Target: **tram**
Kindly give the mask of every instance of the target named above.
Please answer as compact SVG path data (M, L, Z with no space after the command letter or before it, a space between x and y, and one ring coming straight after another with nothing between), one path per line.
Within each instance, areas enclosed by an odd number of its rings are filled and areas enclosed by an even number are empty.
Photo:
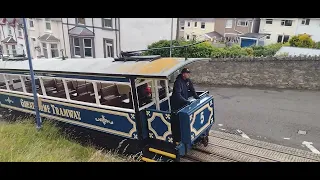
M196 91L201 99L194 99L192 103L174 112L171 111L170 98L172 93L170 78L189 64L202 59L198 58L166 58L158 56L132 56L124 58L58 59L44 59L32 60L34 71L36 89L38 96L38 104L41 117L51 119L100 132L105 133L120 140L127 140L136 145L137 149L143 151L142 161L152 162L152 155L160 155L172 161L178 161L196 144L200 142L207 144L209 131L214 122L214 99L208 92ZM35 109L28 61L1 61L0 66L0 106L12 110L35 114Z

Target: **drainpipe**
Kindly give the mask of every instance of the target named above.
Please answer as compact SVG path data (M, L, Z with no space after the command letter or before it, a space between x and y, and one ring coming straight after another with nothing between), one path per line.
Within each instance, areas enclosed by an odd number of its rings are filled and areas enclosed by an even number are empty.
M297 35L297 31L299 23L299 18L297 19L296 28L294 34L295 35Z
M256 18L253 18L251 25L251 29L250 32L253 33L253 30L254 22Z

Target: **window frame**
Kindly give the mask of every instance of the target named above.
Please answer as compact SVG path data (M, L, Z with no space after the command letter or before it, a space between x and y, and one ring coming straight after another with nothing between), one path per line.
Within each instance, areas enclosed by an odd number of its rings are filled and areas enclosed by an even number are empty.
M290 27L293 25L293 20L281 20L281 26ZM291 24L289 23L291 25L285 24L289 22L290 22L291 22Z
M13 57L15 55L17 55L17 50L15 45L11 45L12 53Z
M113 23L112 25L113 19L114 18L102 18L102 26L103 28L112 29L113 27ZM110 20L110 22L111 26L107 26L105 22L105 20Z
M205 29L206 27L206 23L205 22L201 22L200 27L201 29Z
M49 18L44 18L45 26L45 31L47 32L51 32L52 30L52 25L51 27L52 23L51 25L51 19ZM49 25L50 28L48 29L47 25Z
M22 33L23 34L22 32L22 28L19 27L18 30L18 35L19 37L23 37Z
M29 23L28 22L29 29L34 30L35 26L34 28L34 20L31 18L28 19ZM31 27L31 25L32 25L32 26Z
M248 27L249 26L249 22L246 20L237 20L237 26L242 27ZM240 23L244 23L244 25L243 25Z
M57 43L50 43L50 48L51 58L55 58L60 56L59 52L59 48ZM56 50L57 54L57 56L53 57L53 53L54 54L53 52L52 54L53 50ZM52 45L56 45L56 48L52 48Z
M8 28L7 27L8 31L8 36L12 36L12 33L11 26L7 26Z
M84 57L87 58L93 58L93 42L91 38L83 38L83 49ZM86 51L85 50L90 48L91 50L91 56L86 56L85 52L86 54ZM90 40L90 44L91 46L90 47L86 47L84 41L86 40Z
M86 26L86 18L75 18L75 22L77 22L74 24L82 26ZM84 21L83 25L82 23L79 23L79 19L83 19Z
M74 49L73 53L74 57L79 56L81 57L81 43L80 45L81 42L79 37L74 37L72 38L73 44L73 51ZM77 46L75 44L75 39L78 39L79 41L79 45ZM75 47L79 48L79 55L77 55L75 49L77 48Z
M225 25L225 28L232 28L233 27L233 20L232 19L228 19L226 20L226 25ZM228 24L229 21L229 24ZM228 25L230 25L228 26Z
M266 19L265 24L273 24L273 19ZM269 22L271 23L268 23Z
M303 18L301 24L305 26L309 26L310 24L311 19L309 18Z

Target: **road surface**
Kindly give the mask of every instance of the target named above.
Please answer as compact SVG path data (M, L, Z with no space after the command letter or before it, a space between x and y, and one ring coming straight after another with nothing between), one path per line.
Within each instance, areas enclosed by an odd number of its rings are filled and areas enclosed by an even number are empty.
M300 149L311 151L318 154L320 150L320 92L314 91L273 90L266 90L243 88L224 88L200 86L195 87L198 90L209 90L215 99L215 123L214 130L236 134L245 138L255 139Z

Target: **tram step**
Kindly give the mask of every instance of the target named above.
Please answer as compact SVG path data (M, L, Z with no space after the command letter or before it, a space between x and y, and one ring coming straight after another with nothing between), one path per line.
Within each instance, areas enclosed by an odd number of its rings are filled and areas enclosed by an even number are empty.
M176 155L168 152L162 151L164 150L160 150L153 148L149 147L147 148L146 148L141 159L142 161L147 162L171 162L176 161Z
M176 155L171 153L170 153L160 150L153 148L152 148L147 149L151 152L164 156L168 157L172 159L176 159Z

